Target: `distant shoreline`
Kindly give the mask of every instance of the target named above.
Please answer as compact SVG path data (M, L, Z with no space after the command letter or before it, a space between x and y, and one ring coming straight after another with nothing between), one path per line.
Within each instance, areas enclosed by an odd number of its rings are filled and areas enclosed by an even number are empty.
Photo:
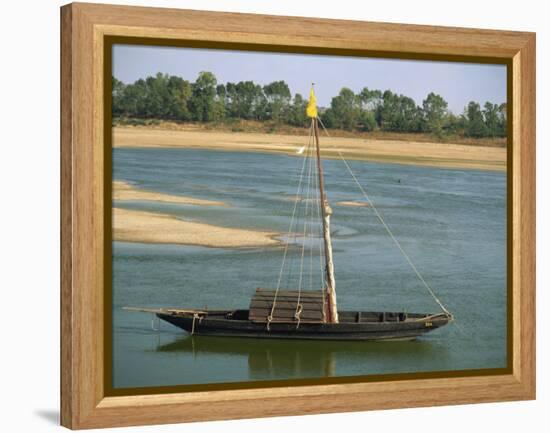
M346 159L444 168L506 171L506 147L399 140L387 140L351 137L322 137L322 157L327 158L338 159L338 149ZM126 147L149 148L161 147L168 148L188 148L230 151L263 152L296 155L297 150L307 144L307 133L303 135L291 135L244 132L223 132L198 128L185 129L181 128L170 129L152 126L118 126L113 128L113 146L117 148Z

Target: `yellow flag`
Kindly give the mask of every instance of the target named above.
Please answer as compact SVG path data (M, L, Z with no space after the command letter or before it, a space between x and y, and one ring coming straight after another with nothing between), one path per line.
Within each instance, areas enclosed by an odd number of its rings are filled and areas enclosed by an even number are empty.
M313 86L310 91L309 101L307 107L306 112L308 117L312 118L316 118L318 113L317 110L316 101L316 97L314 93Z

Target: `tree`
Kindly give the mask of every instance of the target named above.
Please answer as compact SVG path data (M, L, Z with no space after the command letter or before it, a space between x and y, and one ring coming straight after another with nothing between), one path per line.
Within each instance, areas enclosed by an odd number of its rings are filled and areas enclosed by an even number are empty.
M381 129L389 131L406 132L420 132L422 129L422 111L415 103L413 99L402 95L395 94L388 89L382 95L383 102L377 111L376 116Z
M448 104L441 96L431 92L423 102L422 106L425 124L425 130L440 137L443 133L444 124L447 113Z
M251 81L242 81L236 84L232 83L227 83L226 88L228 104L228 109L230 117L235 118L247 119L262 118L265 113L258 109L259 107L263 107L262 100L264 97L261 86L257 85Z
M332 127L350 130L354 129L359 122L361 112L360 107L360 102L359 100L351 89L345 87L340 90L339 95L332 98L329 116L332 119L328 120Z
M382 92L379 90L370 90L365 86L357 96L360 107L360 119L361 129L365 131L372 131L377 127L376 112L382 104L383 101L382 96Z
M261 86L257 85L255 90L256 94L254 103L253 110L254 119L259 120L266 120L270 119L270 112L269 103L267 98L263 92ZM284 113L280 114L283 115Z
M447 114L445 128L447 134L454 134L463 135L466 127L466 118L463 116L457 116L450 112Z
M182 78L174 76L170 76L167 81L168 92L169 98L167 103L168 105L167 114L169 118L182 121L190 120L192 116L188 106L192 95L192 87L189 81L183 80Z
M360 110L359 117L359 125L361 130L366 131L373 131L377 126L376 117L375 119L375 115L374 111Z
M382 92L379 90L370 90L366 87L361 90L358 97L363 109L368 111L372 111L372 112L376 111L383 101L382 96Z
M145 108L146 104L146 96L147 92L145 80L140 79L132 84L125 87L120 100L120 106L121 114L127 117L144 117L146 114Z
M291 95L289 88L285 81L275 81L263 87L263 92L267 101L267 117L279 122L282 119L284 112L289 106Z
M416 105L415 101L412 98L401 95L399 97L399 111L400 109L399 118L400 122L399 125L398 130L402 132L421 132L422 130L423 118L422 109Z
M209 121L216 120L215 117L218 112L215 108L215 101L217 80L213 73L201 71L197 79L192 85L192 94L190 100L190 106L193 117L194 120L203 121Z
M113 116L119 116L123 114L124 108L122 103L125 89L125 86L123 82L119 80L112 76L112 112Z
M487 131L487 135L493 137L500 135L500 128L501 126L499 120L499 107L497 104L493 104L487 101L484 106L483 112L483 116Z
M292 100L288 84L281 80L272 82L262 87L252 81L243 81L236 83L218 84L215 74L203 70L198 76L195 82L191 83L183 78L160 73L126 84L112 77L112 113L113 117L160 119L186 121L191 120L203 122L237 119L272 120L295 126L308 126L308 119L305 113L307 102L299 93ZM507 103L498 105L487 101L482 108L477 102L471 101L459 117L449 112L447 103L442 96L431 92L422 103L422 107L418 107L413 99L404 95L396 94L389 90L383 92L365 87L356 95L350 88L343 87L337 96L333 97L327 109L319 108L319 115L327 128L369 131L379 128L386 131L405 132L429 132L437 135L454 134L475 137L504 137L507 132Z
M472 137L483 137L487 136L487 128L485 124L482 112L478 103L471 101L468 105L466 109L465 115L466 121L466 126L465 135Z
M226 87L222 84L216 85L216 94L214 98L214 103L213 103L211 120L217 121L224 120L227 116L227 109L226 104L227 106Z
M499 105L498 112L499 134L501 136L506 136L507 134L507 103L503 103Z
M303 98L301 94L297 93L294 97L292 104L289 108L285 115L284 122L294 126L305 126L307 123L307 117L306 113L307 101Z

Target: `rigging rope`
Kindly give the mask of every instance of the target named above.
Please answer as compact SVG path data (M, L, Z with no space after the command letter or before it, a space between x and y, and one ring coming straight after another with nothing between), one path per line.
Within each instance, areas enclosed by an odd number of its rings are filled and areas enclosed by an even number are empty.
M418 278L423 284L435 301L445 313L451 316L452 315L438 298L433 290L425 280L420 273L410 258L404 250L399 242L393 234L391 230L384 220L367 193L356 177L348 163L341 152L339 148L335 148L340 158L341 158L350 174L365 198L386 230L388 234L400 251ZM317 118L327 136L330 137L330 134L329 134L320 118Z
M321 213L321 206L323 205L319 186L319 168L316 163L316 170L314 174L314 182L316 194L316 218L318 230L319 261L320 277L320 285L322 294L323 310L322 308L323 321L326 322L326 296L325 292L326 282L326 275L323 260L323 229Z
M300 320L299 316L302 310L300 305L303 274L304 261L306 244L307 239L308 219L307 220L308 214L310 197L311 193L311 182L312 162L313 158L309 157L306 153L306 158L309 158L307 188L305 198L306 196L304 207L305 207L304 214L303 235L301 256L298 289L297 303L295 313L295 318L299 321Z
M306 158L305 156L300 173L299 181L297 190L292 214L286 241L283 256L283 258L276 288L270 313L267 318L267 330L269 331L271 321L273 320L273 313L275 309L276 305L277 298L280 287L289 245L289 240L291 236L293 226L297 208L299 200L298 199L302 186L303 177L304 171L306 164L307 159L307 154L311 146L313 133L313 123L312 123L309 140L306 151Z

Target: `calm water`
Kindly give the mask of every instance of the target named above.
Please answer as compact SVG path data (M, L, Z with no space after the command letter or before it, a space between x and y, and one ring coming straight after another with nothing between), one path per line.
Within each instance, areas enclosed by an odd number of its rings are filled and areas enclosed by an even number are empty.
M155 244L113 243L113 386L128 387L325 377L427 371L506 367L506 278L505 245L506 176L502 173L452 170L352 161L352 169L421 273L455 317L458 325L451 324L416 341L375 343L271 341L190 336L166 323L153 331L151 314L124 312L121 306L209 308L246 308L256 287L276 287L283 252L278 248L228 249ZM268 154L179 149L122 149L113 151L114 179L128 181L143 189L227 202L231 207L206 207L147 202L119 202L118 207L159 212L217 225L287 232L301 163L299 158ZM333 206L332 227L339 309L438 312L438 307L395 247L371 209L336 206L337 201L360 200L362 196L340 160L324 161L328 197ZM297 272L289 268L284 284L291 288ZM289 249L290 260L300 257L301 249Z

